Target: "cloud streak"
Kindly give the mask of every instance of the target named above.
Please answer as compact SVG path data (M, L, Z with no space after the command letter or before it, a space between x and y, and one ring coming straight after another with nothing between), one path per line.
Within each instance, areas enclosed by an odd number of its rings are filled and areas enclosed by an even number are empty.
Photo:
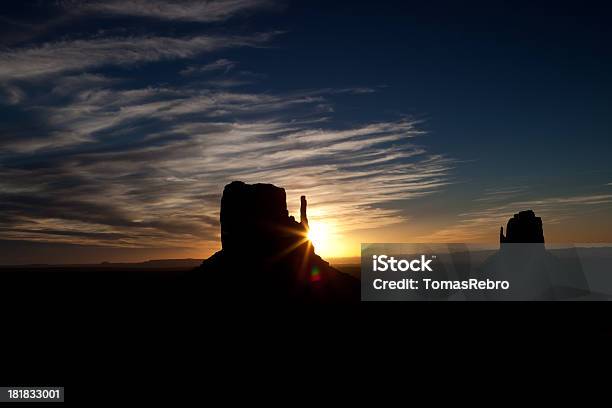
M205 73L216 71L222 71L226 74L236 66L236 62L226 59L219 59L211 63L199 66L190 66L180 72L181 75L190 76Z
M274 4L270 0L225 0L203 1L194 0L172 1L148 0L106 0L104 1L63 1L64 8L72 12L103 14L121 16L143 17L164 20L202 22L214 22L223 21L240 14L260 9L269 8Z
M261 33L249 36L214 36L204 35L182 38L154 36L140 37L82 39L53 42L22 48L0 51L0 81L19 80L42 77L69 71L78 71L105 66L127 66L141 63L165 60L192 58L202 53L234 47L257 46L269 41L275 33Z

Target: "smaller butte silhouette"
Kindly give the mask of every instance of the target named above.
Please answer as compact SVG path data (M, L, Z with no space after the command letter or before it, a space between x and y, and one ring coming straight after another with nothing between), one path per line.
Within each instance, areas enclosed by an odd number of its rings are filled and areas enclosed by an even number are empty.
M360 286L358 280L335 269L315 253L315 248L307 238L308 226L306 197L301 196L300 222L288 214L285 189L269 184L246 184L237 180L225 186L221 202L220 220L222 249L204 261L198 271L198 275L211 290L209 295L215 297L262 300L287 300L323 302L337 302L360 301Z
M588 286L577 255L570 249L566 249L566 258L563 262L545 248L542 218L536 216L533 210L525 210L517 213L508 221L505 234L502 226L500 230L500 250L485 261L481 278L488 278L500 280L508 280L511 284L511 290L506 292L502 291L492 292L485 296L490 300L558 300L578 298L589 293Z
M503 227L500 228L500 244L509 243L539 243L544 244L544 237L542 223L542 219L536 216L532 210L525 210L516 214L508 221L506 229L506 235L504 235Z

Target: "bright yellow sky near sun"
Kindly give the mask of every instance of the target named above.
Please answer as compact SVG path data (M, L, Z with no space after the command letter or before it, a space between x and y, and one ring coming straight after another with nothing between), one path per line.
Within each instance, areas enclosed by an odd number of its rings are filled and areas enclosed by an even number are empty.
M308 237L314 246L316 252L323 257L341 257L356 256L355 253L354 243L352 243L344 236L334 229L334 223L322 221L313 221L309 223L310 229L308 235Z

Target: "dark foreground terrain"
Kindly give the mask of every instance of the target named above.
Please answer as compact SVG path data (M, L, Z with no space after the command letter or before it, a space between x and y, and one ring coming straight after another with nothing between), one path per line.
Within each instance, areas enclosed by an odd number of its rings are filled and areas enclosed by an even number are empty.
M61 267L0 269L1 307L3 317L1 382L9 384L60 384L66 386L72 400L91 401L102 381L130 383L136 371L139 381L151 384L145 373L162 373L179 381L196 378L197 372L206 372L212 363L227 369L255 360L258 367L269 364L269 353L286 356L286 362L302 367L323 356L335 364L345 364L356 359L365 351L372 359L384 358L388 351L398 347L406 354L412 344L443 345L438 352L449 353L467 342L498 347L505 343L537 342L538 347L578 339L602 339L607 342L612 334L610 322L610 303L594 302L505 302L489 303L465 302L359 302L323 304L281 303L207 296L216 289L193 285L189 278L192 268L115 268L107 267ZM131 395L132 391L123 388L123 393Z
M42 265L0 267L0 289L4 302L11 301L16 305L26 302L31 305L43 302L49 307L60 306L68 302L82 302L93 307L112 307L113 302L130 304L145 300L157 303L169 301L184 302L189 300L207 302L206 293L212 289L201 285L207 281L188 261L184 265L158 265L150 266L146 263L130 264L46 266ZM347 275L358 275L359 266L351 265L343 265L338 269ZM350 303L359 302L359 297L353 297ZM233 299L228 299L239 304L241 299ZM194 287L195 282L200 286ZM262 297L261 302L266 302Z
M340 311L342 321L349 322L354 318L372 317L383 324L388 319L399 319L392 324L406 327L416 323L424 323L440 329L473 324L494 329L508 330L516 333L529 327L538 331L560 331L568 335L601 331L610 327L606 314L611 311L610 302L497 302L483 304L477 302L362 302L356 297L342 303L312 304L301 302L269 302L264 297L243 299L230 296L223 298L212 294L223 289L207 286L205 277L188 263L181 265L148 267L144 264L124 264L65 266L34 266L0 267L0 297L2 310L12 323L23 328L43 327L48 324L68 331L94 324L97 317L120 325L128 321L146 323L148 318L161 318L169 314L177 321L193 319L193 323L212 317L222 319L228 314L248 315L260 309L271 311L270 317L296 313L298 317L301 311L322 312L331 316ZM359 265L334 265L341 273L355 277L359 275ZM133 321L129 317L133 312L142 315Z

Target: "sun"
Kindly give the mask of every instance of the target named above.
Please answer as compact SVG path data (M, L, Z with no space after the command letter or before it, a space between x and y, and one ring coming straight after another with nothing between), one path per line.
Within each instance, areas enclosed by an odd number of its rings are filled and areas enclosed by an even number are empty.
M314 246L315 250L318 252L326 253L325 252L329 251L331 230L329 225L325 223L319 222L313 222L309 224L309 231L307 236Z

